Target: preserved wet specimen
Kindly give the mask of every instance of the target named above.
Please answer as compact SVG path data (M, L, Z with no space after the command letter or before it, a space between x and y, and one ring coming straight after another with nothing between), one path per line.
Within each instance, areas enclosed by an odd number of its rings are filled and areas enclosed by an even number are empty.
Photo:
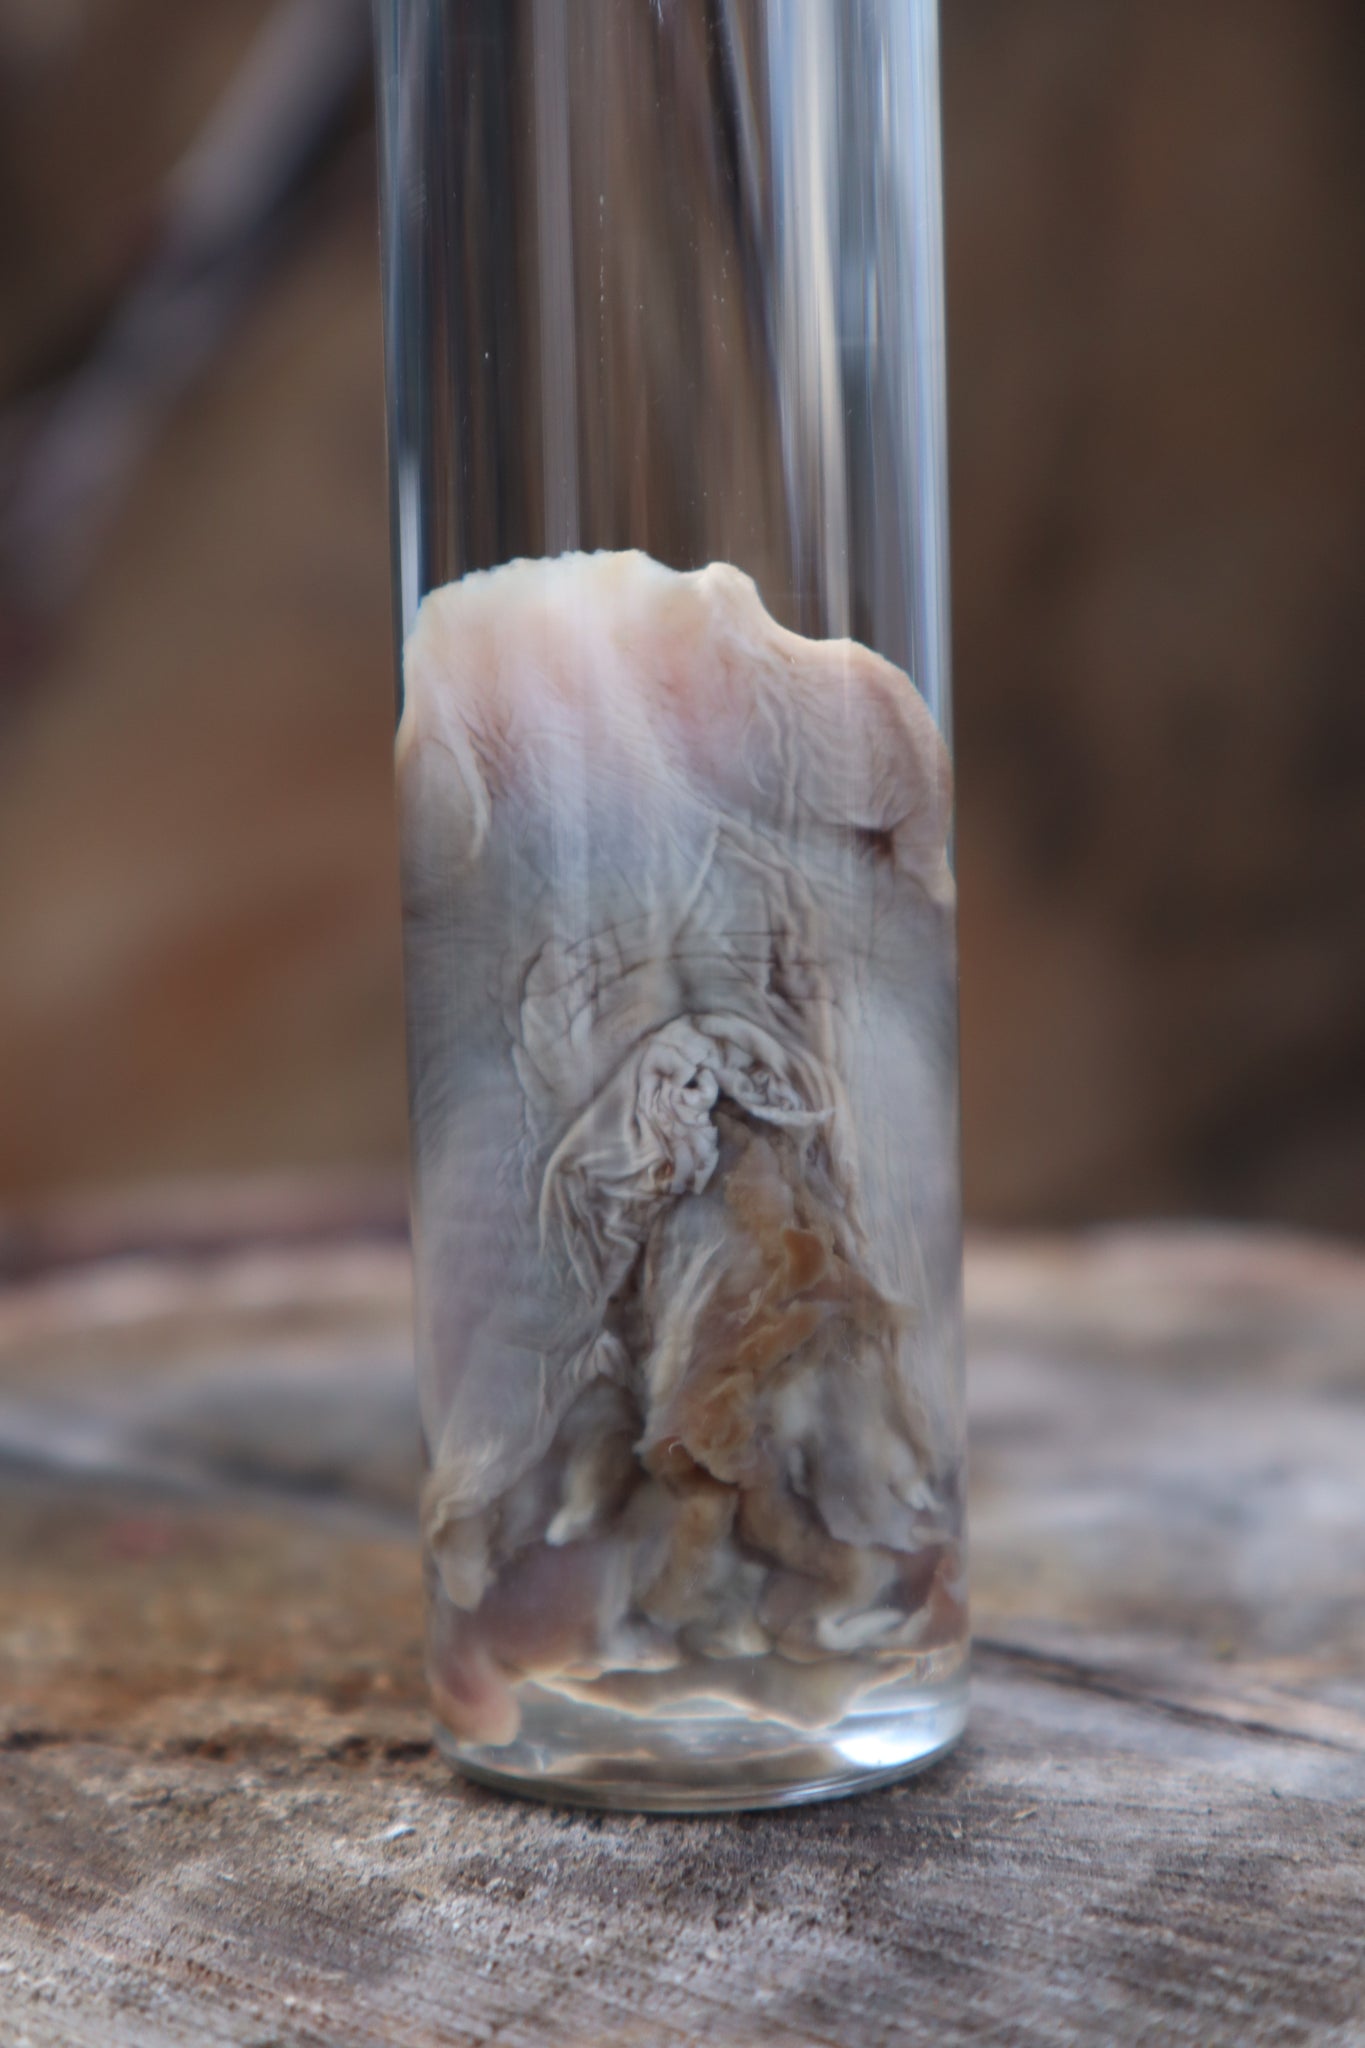
M398 756L403 835L421 1388L430 1465L421 1507L432 1569L432 1673L439 1712L460 1741L501 1746L517 1737L525 1686L648 1716L707 1702L804 1729L831 1724L864 1694L961 1642L959 1272L950 767L934 721L904 672L856 643L802 639L770 618L751 579L723 563L686 574L625 552L514 562L429 593L407 641Z

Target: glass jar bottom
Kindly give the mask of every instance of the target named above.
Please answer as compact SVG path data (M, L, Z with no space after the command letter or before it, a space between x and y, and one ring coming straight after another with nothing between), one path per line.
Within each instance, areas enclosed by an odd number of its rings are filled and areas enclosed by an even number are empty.
M435 1737L442 1752L464 1775L496 1789L557 1803L621 1811L701 1813L780 1807L842 1797L895 1781L929 1766L957 1743L967 1719L967 1658L965 1650L946 1673L940 1652L931 1683L909 1683L904 1677L870 1691L836 1723L812 1731L753 1716L718 1700L698 1700L655 1717L573 1700L529 1682L518 1690L523 1722L516 1741L497 1746L462 1743L438 1724Z

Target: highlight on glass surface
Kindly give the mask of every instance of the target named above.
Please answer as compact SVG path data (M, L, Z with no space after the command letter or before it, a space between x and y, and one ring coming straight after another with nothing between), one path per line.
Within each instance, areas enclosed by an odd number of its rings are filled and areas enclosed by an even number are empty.
M951 873L936 13L924 0L377 0L391 477L402 688L398 731L430 1672L443 1746L463 1770L512 1788L621 1806L699 1808L786 1803L876 1783L933 1759L963 1727L966 1667L954 890Z

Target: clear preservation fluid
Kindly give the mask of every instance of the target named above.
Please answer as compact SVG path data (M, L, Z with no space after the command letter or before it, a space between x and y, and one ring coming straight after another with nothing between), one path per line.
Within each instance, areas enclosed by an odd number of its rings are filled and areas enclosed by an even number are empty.
M966 1660L954 896L951 871L936 16L920 0L377 0L389 419L401 697L398 729L430 1672L443 1745L463 1770L515 1789L620 1806L686 1809L783 1803L857 1789L931 1761L963 1727Z

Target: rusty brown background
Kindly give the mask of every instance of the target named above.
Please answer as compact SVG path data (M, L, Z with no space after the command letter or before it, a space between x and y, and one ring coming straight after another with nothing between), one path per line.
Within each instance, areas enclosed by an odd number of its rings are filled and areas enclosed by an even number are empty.
M1044 1221L1163 1210L1269 1217L1354 1233L1365 1224L1365 15L1344 0L943 0L968 1205L979 1219ZM389 773L391 678L372 135L361 112L333 149L239 316L132 472L84 576L44 632L5 616L0 635L0 1206L26 1208L75 1188L226 1168L401 1161L403 1116L396 894ZM159 193L270 10L262 0L0 0L0 445L48 382L80 357L144 248Z

